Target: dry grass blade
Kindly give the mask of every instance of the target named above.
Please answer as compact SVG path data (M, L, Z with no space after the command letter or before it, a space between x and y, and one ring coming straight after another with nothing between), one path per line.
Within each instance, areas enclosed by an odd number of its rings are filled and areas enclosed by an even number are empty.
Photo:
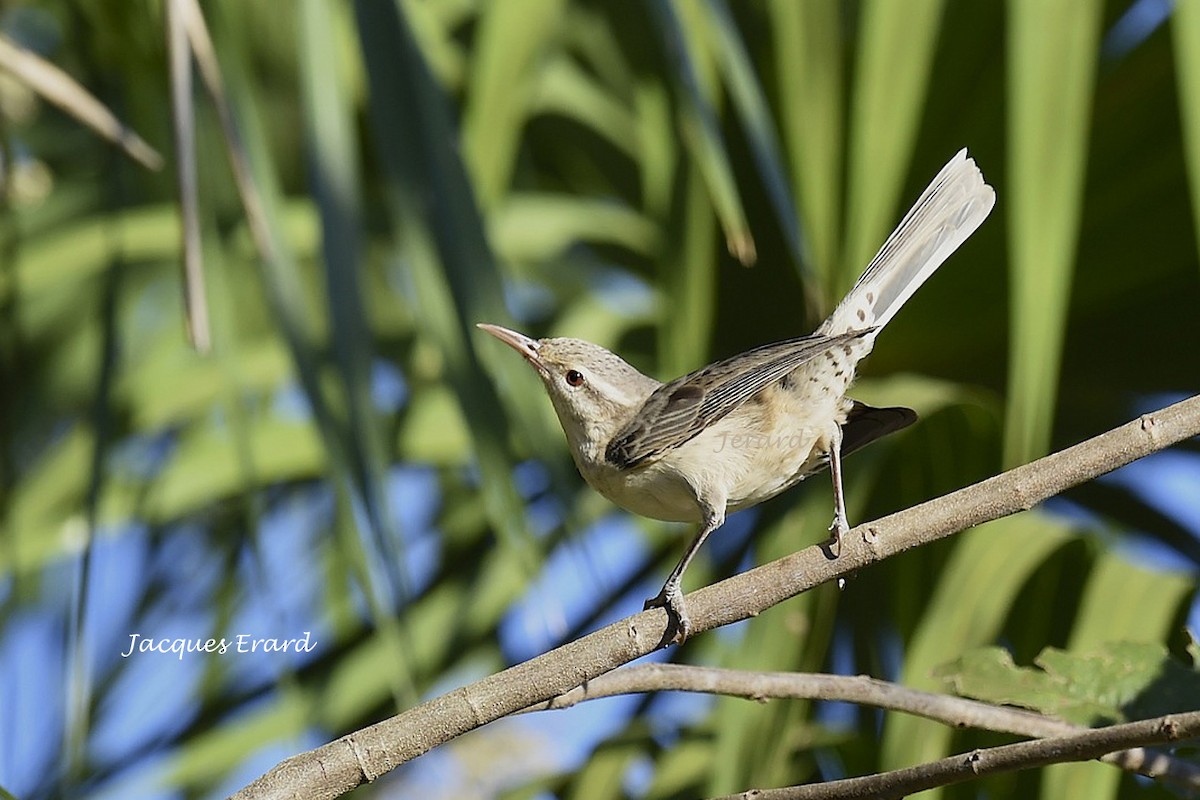
M189 340L198 352L206 354L211 350L211 332L204 284L198 203L198 187L196 165L195 117L191 89L192 79L191 54L180 0L171 0L167 3L165 22L169 55L172 104L172 118L176 156L176 165L182 229L185 310Z
M119 147L134 160L151 170L161 169L163 162L161 155L138 135L126 126L105 106L64 71L29 50L19 47L7 38L0 36L0 68L11 73L48 101Z
M231 112L212 40L202 14L195 0L178 0L171 5L177 12L206 87L212 98L224 134L234 176L247 218L249 227L259 253L267 260L275 260L277 249L266 220L261 198L252 176L247 154Z

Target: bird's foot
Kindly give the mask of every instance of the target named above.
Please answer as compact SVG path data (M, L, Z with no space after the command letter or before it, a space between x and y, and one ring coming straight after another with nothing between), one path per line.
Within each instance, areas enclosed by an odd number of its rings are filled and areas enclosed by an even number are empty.
M840 556L842 537L849 533L850 528L848 522L844 513L839 510L835 514L834 518L828 529L831 533L829 539L823 544L822 548L830 559L835 559Z
M653 608L663 608L668 614L668 624L658 647L663 648L674 642L681 645L686 641L691 629L690 620L687 614L680 585L676 582L668 581L656 597L647 600L644 604L644 611Z

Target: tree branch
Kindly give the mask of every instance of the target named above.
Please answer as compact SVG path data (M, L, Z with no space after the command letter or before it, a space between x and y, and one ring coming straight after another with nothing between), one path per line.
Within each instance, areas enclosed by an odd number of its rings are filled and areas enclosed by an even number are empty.
M1023 510L1076 485L1200 433L1200 397L1193 397L1052 455L942 497L855 528L843 538L840 557L829 561L816 545L689 594L686 599L695 634L750 617L793 596L901 552L949 536L961 530ZM289 758L233 796L237 800L303 797L333 799L470 730L563 693L654 650L666 631L666 612L656 608L627 618L547 653L439 697L311 751Z
M902 798L919 791L963 782L983 776L1068 762L1091 760L1108 753L1143 745L1158 744L1200 736L1200 712L1193 711L1159 718L1089 730L1081 733L977 750L915 767L875 775L816 784L764 790L751 790L719 800L844 800L851 798Z
M536 711L567 708L584 701L618 695L665 691L681 691L734 696L763 702L771 698L842 701L912 714L959 728L969 727L1024 736L1044 738L1082 733L1092 729L1030 711L914 689L865 676L844 676L814 673L758 672L688 665L651 663L620 668L525 711ZM1191 789L1200 789L1200 766L1140 747L1106 754L1100 759L1123 769L1155 778L1162 778Z

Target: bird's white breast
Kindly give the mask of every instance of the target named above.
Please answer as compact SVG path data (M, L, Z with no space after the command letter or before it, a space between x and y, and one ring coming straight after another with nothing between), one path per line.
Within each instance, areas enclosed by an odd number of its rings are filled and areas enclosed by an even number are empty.
M581 472L591 486L618 506L640 515L668 521L700 522L703 504L731 512L766 501L823 466L835 426L845 421L845 410L841 392L802 391L796 386L788 389L772 386L686 443L649 464L625 471L601 461L576 459Z

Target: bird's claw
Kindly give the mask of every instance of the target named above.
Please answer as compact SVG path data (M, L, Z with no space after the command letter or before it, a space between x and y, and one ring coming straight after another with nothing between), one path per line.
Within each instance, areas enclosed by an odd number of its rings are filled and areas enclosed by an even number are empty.
M691 627L684 603L682 591L679 585L668 582L656 596L645 601L643 610L649 610L653 608L663 608L668 614L668 625L658 646L661 648L673 643L682 645L690 633Z
M835 559L840 556L842 537L849 533L850 528L845 515L839 511L835 513L834 519L828 529L832 533L824 549L830 558Z

